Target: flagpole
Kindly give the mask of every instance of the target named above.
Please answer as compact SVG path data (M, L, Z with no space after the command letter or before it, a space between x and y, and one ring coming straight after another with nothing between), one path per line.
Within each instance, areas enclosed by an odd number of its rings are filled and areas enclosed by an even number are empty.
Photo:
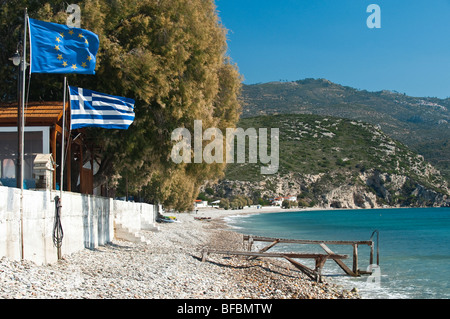
M26 72L27 65L26 58L26 52L27 44L26 40L27 36L27 27L28 19L27 8L25 8L24 19L23 49L22 64L21 62L22 70L21 103L21 112L22 124L20 128L21 132L21 142L20 167L21 171L20 176L20 185L21 189L20 198L20 251L21 262L24 260L24 245L23 222L23 193L24 189L23 185L24 181L24 147L25 149L24 140L24 134L25 118L24 114L25 104L25 94Z
M65 159L65 115L66 111L65 108L66 104L66 100L67 90L66 92L67 86L67 78L65 75L64 78L63 99L63 111L62 122L63 120L62 127L62 141L61 146L61 164L60 185L60 198L62 198L63 184L64 167Z
M66 111L65 106L66 106L67 84L67 78L68 77L64 76L63 100L63 114L62 119L63 123L62 124L62 131L61 154L61 158L60 181L60 192L59 203L57 204L58 208L57 217L60 218L61 211L62 205L62 199L64 176L65 153L65 115ZM60 242L57 246L57 255L59 261L62 258L61 247L62 242ZM58 232L58 236L62 234Z

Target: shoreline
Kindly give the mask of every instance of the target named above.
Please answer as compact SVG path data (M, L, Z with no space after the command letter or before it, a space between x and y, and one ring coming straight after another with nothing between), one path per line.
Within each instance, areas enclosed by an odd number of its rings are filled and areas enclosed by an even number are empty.
M332 280L325 278L323 283L313 282L289 263L272 258L262 258L251 260L241 257L210 254L205 262L201 262L201 251L204 246L215 249L242 250L242 235L227 227L224 217L249 214L285 212L290 210L270 207L261 209L249 208L241 210L199 209L197 213L163 213L178 218L176 223L159 223L160 232L140 231L146 242L136 243L115 239L109 244L92 250L88 249L66 256L62 247L63 259L54 264L40 266L30 262L11 261L4 257L0 259L0 298L11 299L202 299L360 299L359 295L334 284ZM212 217L203 220L193 217Z
M324 282L322 284L313 282L305 275L294 267L288 261L272 258L261 258L257 260L263 259L266 267L265 275L273 272L277 273L277 269L282 269L286 271L283 275L290 279L295 278L301 282L299 285L295 284L296 288L303 286L300 290L311 290L303 294L282 295L277 297L272 296L268 297L257 293L252 298L270 298L293 299L362 299L357 290L353 291L349 290L353 288L345 288L338 283L334 282L333 278L329 277L323 277ZM163 215L169 216L174 215L178 218L185 218L189 214L192 218L199 217L209 217L212 219L201 220L197 220L197 222L213 225L223 232L228 233L224 236L221 236L219 244L216 240L212 240L213 245L205 245L210 248L215 249L230 249L223 240L225 238L228 240L233 239L237 248L234 250L242 250L242 238L243 234L237 231L227 224L225 218L230 217L261 214L284 213L288 212L311 211L344 210L342 209L314 208L292 208L288 209L272 206L266 206L259 209L253 206L234 210L227 210L211 207L199 208L197 213L178 213L174 214L168 213ZM247 262L245 257L231 257L223 255L208 255L208 261L215 262L219 259L231 259L238 260L244 264ZM287 291L293 291L289 283L283 282L282 287ZM261 278L262 273L248 275L253 277L249 280L254 280L254 278ZM246 266L250 269L252 265ZM234 298L243 298L241 297L231 297Z

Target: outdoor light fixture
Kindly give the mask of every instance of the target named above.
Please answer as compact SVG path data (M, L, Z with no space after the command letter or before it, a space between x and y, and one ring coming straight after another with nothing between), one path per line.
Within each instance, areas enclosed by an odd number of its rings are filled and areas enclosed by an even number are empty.
M23 168L22 170L23 160L22 156L23 150L23 143L24 145L23 136L23 115L21 105L22 107L23 89L23 72L24 70L22 54L22 43L20 40L17 46L16 51L13 56L8 59L18 68L18 74L17 78L18 84L17 92L18 94L17 99L18 103L17 114L17 121L18 143L18 147L16 167L16 179L17 187L23 189Z
M8 59L12 61L15 66L19 66L21 62L21 57L17 49L15 53L11 58Z

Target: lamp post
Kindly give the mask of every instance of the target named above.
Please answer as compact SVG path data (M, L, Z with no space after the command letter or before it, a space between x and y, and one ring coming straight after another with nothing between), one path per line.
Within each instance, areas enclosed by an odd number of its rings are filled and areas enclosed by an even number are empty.
M21 66L19 69L20 76L18 82L19 101L18 102L18 134L19 136L18 151L20 158L19 162L20 164L20 179L19 177L21 193L20 196L20 255L22 262L24 259L24 241L23 232L24 228L23 221L23 197L24 189L23 185L24 177L24 139L24 120L25 98L25 80L26 76L25 72L28 65L26 62L27 42L28 16L26 7L25 9L24 16L24 21L23 42L19 44L15 54L10 60L12 60L13 64L17 66ZM19 53L19 45L21 49Z
M15 66L19 66L19 65L21 62L21 55L20 55L18 50L17 49L14 55L12 55L14 56L8 59L11 60Z
M24 66L22 56L19 52L20 42L18 48L13 56L9 58L16 67L18 67L18 98L17 97L18 103L17 121L18 143L18 148L16 166L16 184L17 188L22 188L21 183L23 183L22 174L22 157L21 157L23 145L22 142L22 131L23 119L21 110L22 100L21 102L22 96L22 75Z

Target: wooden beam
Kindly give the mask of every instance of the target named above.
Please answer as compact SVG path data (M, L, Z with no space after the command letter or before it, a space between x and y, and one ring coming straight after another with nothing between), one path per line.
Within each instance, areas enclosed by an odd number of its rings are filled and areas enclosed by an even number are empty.
M320 257L326 257L332 259L347 259L349 255L328 254L328 255L313 253L282 253L284 252L278 253L261 253L257 252L239 251L216 250L208 249L203 250L209 254L216 254L239 255L247 256L264 257L270 257L285 258L283 257L297 258L314 259Z
M258 251L259 253L263 253L265 252L274 246L278 243L280 242L277 240L275 240L275 241L268 245ZM259 257L250 257L249 260L250 260L258 258Z
M251 235L248 239L248 251L251 251L253 243L253 238Z
M249 256L264 257L273 257L284 258L294 265L298 269L308 276L312 280L319 282L321 281L321 271L325 263L328 258L333 259L347 258L347 255L330 255L307 253L262 253L256 252L236 251L232 251L212 250L204 248L202 251L202 262L205 262L208 254L216 254L239 255ZM316 263L316 269L314 270L294 260L293 258L304 258L315 259Z
M63 111L61 110L62 111L58 114L57 121L59 122L61 119L63 115ZM67 111L69 104L69 102L66 102L66 104L64 108L65 111ZM61 107L62 109L62 106ZM66 117L67 119L67 116Z
M356 277L357 275L341 260L337 259L333 259L344 271L347 275L353 276ZM324 249L327 254L332 255L334 255L334 252L327 246L323 243L321 243L320 246Z
M62 134L62 130L63 131L61 126L57 125L59 124L54 124L55 129L58 133Z
M270 244L266 246L260 250L258 251L260 252L264 252L268 250L274 246L278 243L279 243L279 240L278 239L274 241Z
M358 244L353 244L353 271L357 276L358 274Z
M318 282L321 281L321 277L317 272L302 264L286 256L285 255L285 259L289 261L291 263L298 269L301 271L310 278L310 279Z
M315 271L316 271L320 274L323 267L328 258L328 256L323 256L316 258Z
M362 272L358 268L358 245L367 245L371 248L370 259L370 264L374 263L373 262L374 256L374 243L372 240L366 241L339 241L333 240L329 241L309 240L286 239L266 237L243 235L244 242L247 240L252 243L258 241L267 242L271 242L271 244L265 247L265 251L269 249L278 243L284 243L307 244L318 244L326 251L328 255L337 255L326 245L352 245L353 249L353 269L350 269L343 261L338 258L332 258L348 275L353 276L359 276ZM377 260L378 258L378 249L377 251Z
M319 244L324 243L332 245L351 245L355 244L362 245L366 245L370 246L372 243L372 241L337 241L331 240L327 241L319 240L306 240L288 239L276 238L266 237L254 236L244 235L244 241L249 239L249 237L252 237L253 241L259 241L272 242L275 240L279 240L280 243L285 243L308 244Z

